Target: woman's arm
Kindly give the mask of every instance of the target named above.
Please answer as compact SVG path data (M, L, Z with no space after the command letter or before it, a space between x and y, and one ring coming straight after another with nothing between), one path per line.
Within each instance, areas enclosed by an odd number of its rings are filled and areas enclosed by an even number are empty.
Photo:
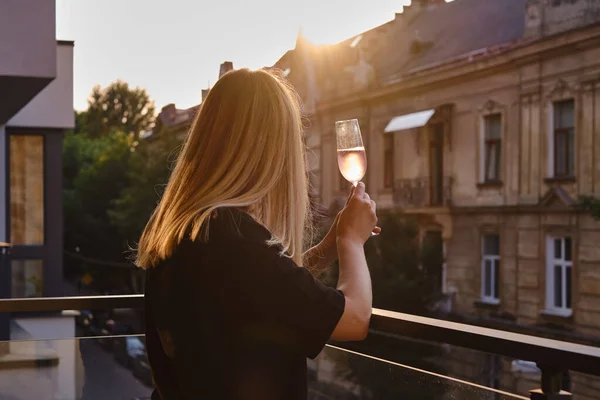
M337 226L337 249L339 253L339 277L337 287L345 295L345 305L344 312L330 338L337 340L363 340L367 335L372 306L372 292L370 276L363 248L364 244L375 230L377 219L375 210L376 206L365 191L364 183L360 182L348 202L341 214Z
M305 252L303 256L303 266L316 278L330 266L338 257L336 238L336 229L339 213L335 219L330 230L322 241Z

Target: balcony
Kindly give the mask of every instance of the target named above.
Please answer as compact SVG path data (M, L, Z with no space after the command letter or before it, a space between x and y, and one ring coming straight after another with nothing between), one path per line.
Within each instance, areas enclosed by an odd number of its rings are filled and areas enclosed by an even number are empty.
M453 179L450 177L444 177L441 179L432 179L428 177L420 177L422 178L404 179L399 179L395 181L394 188L394 203L399 206L405 209L417 209L438 207L449 207L451 204Z
M592 387L598 384L597 378L600 374L600 348L525 335L383 310L374 309L369 336L366 341L357 343L329 343L316 360L309 361L309 399L461 399L571 399L571 394L561 390L561 374L566 371L592 381ZM122 398L127 399L148 399L152 385L143 343L143 334L104 336L91 338L70 336L58 337L51 332L45 331L46 337L27 338L13 328L13 340L0 342L0 397L21 400L45 398L52 392L56 398L70 399ZM143 295L15 299L0 300L0 313L60 313L64 316L66 310L143 309ZM539 389L533 390L527 398L522 392L516 393L499 389L497 384L507 373L526 374ZM458 376L449 363L452 358L455 365L465 365L478 379ZM431 362L441 355L447 360L445 364ZM597 392L585 398L596 399ZM503 365L511 369L502 371Z

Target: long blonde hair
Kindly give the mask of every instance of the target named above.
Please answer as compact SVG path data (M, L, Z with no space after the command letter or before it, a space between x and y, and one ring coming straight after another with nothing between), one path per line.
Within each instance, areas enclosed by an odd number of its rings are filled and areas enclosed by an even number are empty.
M302 252L309 211L309 202L299 97L284 79L268 71L242 69L227 73L217 81L202 104L176 163L163 196L149 220L139 241L136 264L143 268L149 268L171 255L177 244L189 233L192 240L208 240L210 216L219 207L243 208L254 218L268 228L272 235L267 245L281 245L281 254L293 259L298 265L302 265Z

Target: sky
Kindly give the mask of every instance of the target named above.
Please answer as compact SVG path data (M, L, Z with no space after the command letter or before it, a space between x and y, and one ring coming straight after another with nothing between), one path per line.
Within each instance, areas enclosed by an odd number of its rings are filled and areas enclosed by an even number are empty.
M94 85L106 86L117 79L145 88L158 108L173 102L179 109L199 104L202 90L217 80L220 62L232 61L235 67L259 68L272 65L288 50L293 48L300 27L306 38L316 43L335 43L391 20L411 0L223 0L56 0L56 18L57 40L75 40L74 59L74 105L77 110L85 110L88 97Z

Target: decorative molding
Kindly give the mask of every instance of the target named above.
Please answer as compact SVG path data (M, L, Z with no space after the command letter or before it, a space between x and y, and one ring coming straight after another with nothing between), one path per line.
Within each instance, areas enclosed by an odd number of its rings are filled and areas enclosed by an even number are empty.
M554 100L558 100L567 98L574 97L579 88L578 84L574 85L570 85L563 79L558 79L548 94L547 97Z
M554 186L547 190L547 191L537 204L541 207L550 207L555 204L559 204L563 207L572 207L576 205L576 201L560 186Z
M485 113L491 113L501 107L499 103L491 99L488 99L483 105L483 107L479 110Z
M594 89L595 85L599 85L593 81L592 81L581 82L581 87L583 92L592 92Z

